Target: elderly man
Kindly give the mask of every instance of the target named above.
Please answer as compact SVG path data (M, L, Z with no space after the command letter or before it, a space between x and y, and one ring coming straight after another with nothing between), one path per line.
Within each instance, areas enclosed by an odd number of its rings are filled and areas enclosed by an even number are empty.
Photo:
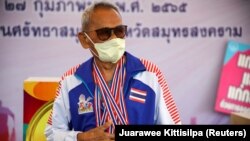
M78 35L80 41L83 48L90 50L93 56L87 61L71 69L63 75L59 86L57 95L54 103L53 110L48 122L45 132L48 140L53 140L57 141L62 140L84 141L101 140L109 141L114 140L114 125L145 124L180 124L180 118L175 104L163 75L157 66L147 60L137 58L125 51L125 39L127 26L123 24L121 15L116 7L109 3L103 2L95 3L84 11L82 18L82 31Z

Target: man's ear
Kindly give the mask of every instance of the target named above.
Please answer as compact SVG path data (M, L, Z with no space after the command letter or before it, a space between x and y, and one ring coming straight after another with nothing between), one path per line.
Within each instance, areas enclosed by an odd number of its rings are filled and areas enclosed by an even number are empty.
M89 46L89 42L86 36L86 34L85 36L83 32L79 32L78 34L78 38L83 48L87 49L91 46Z

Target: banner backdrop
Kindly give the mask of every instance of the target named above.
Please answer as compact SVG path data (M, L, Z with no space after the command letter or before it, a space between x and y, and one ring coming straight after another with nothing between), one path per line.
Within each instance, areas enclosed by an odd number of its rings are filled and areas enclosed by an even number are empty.
M215 112L214 108L217 90L227 42L231 40L244 43L250 43L250 1L246 0L211 0L207 1L193 0L125 0L112 0L119 8L123 17L124 23L128 25L128 36L126 40L126 50L135 55L152 61L159 66L166 78L172 92L180 113L183 124L229 124L228 114L219 113ZM80 31L81 23L81 12L93 1L75 0L1 0L0 3L0 71L1 89L0 99L5 106L9 108L15 114L16 120L15 124L17 140L22 139L23 95L23 81L27 78L32 76L59 77L69 68L86 60L91 56L89 50L84 50L80 45L76 37L76 33Z

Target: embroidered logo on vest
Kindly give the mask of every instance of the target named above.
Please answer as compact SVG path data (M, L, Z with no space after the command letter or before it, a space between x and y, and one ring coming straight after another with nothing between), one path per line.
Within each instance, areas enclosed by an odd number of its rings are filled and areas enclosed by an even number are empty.
M78 114L81 114L93 112L93 104L89 101L93 98L89 97L86 99L84 95L82 93L79 97L78 108Z

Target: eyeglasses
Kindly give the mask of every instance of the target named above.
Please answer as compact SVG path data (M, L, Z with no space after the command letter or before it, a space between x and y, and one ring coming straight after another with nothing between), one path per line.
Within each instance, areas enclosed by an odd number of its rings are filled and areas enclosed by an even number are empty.
M119 26L112 28L107 28L109 27L101 28L96 30L92 30L96 32L97 36L100 39L98 40L104 41L108 40L111 36L112 34L112 30L113 32L116 36L118 38L124 38L127 32L127 26L125 25L119 25ZM92 31L87 31L90 32Z

